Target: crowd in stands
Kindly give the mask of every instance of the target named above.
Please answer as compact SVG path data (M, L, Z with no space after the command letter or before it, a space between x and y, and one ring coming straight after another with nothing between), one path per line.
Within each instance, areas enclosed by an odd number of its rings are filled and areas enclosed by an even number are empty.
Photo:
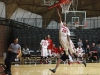
M93 62L99 62L100 52L100 42L98 43L97 44L93 42L91 45L88 40L85 40L83 43L81 39L79 39L79 41L77 43L78 48L80 45L87 56L87 61L91 62L95 61Z
M83 43L82 39L78 39L80 40L78 41L76 46L75 47L76 53L78 53L78 57L81 57L83 53L84 54L86 55L86 60L89 62L99 62L100 50L100 43L96 44L94 43L90 44L88 40L85 40ZM49 43L48 48L47 46L48 54L49 54L46 58L45 56L45 60L47 60L49 64L51 61L51 57L53 57L58 58L61 53L62 53L63 49L60 44L57 48L56 46L53 42L51 38L50 39L50 35L49 34L47 39L46 39ZM23 57L25 58L26 57L30 57L29 48L27 48L26 44L24 49L23 47L22 54L23 52ZM41 64L43 61L43 57L42 55L40 62ZM46 61L45 63L47 63Z

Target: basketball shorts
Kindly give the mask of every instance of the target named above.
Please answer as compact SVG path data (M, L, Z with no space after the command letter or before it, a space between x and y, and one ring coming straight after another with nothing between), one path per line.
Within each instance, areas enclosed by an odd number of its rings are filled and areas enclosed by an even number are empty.
M69 59L69 56L67 55L66 54L65 50L63 55L61 55L60 59L64 61L66 61L66 59Z
M41 52L41 56L46 57L48 56L47 48L42 48Z
M51 51L52 50L48 49L48 56L52 56Z

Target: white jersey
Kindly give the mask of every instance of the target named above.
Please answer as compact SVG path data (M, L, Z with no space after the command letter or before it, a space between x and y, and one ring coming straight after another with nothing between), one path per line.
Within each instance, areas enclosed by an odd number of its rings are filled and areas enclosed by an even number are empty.
M65 27L61 21L60 26L60 28L59 33L62 38L62 36L66 37L68 34L70 37L70 31L69 30L66 26Z
M77 48L77 50L75 50L79 53L82 53L83 51L83 49L81 48Z
M47 48L49 44L47 40L41 40L40 46L41 44L42 46L42 48Z

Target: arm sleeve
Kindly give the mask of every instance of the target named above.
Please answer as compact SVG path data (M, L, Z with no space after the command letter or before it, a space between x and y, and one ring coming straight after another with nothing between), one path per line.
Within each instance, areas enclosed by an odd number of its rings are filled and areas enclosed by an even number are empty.
M29 48L27 48L27 53L30 54Z
M9 48L12 48L12 44L10 44Z
M70 30L68 28L68 32L67 35L70 36Z
M20 44L18 49L21 50L21 47Z
M83 47L83 42L82 45Z
M60 23L60 26L64 25L63 24L62 20Z
M79 42L77 42L78 47L79 46Z
M42 45L42 41L41 39L40 45Z
M29 48L26 49L29 51Z
M25 53L25 49L23 47L22 52L24 55Z

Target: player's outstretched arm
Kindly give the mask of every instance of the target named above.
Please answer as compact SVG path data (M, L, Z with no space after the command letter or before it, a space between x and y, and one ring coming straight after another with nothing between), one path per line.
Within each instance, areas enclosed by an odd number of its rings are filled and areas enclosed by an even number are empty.
M61 16L59 12L59 9L57 7L57 11L60 21L61 23L62 21L62 20Z
M70 37L71 36L67 35L68 42L70 42Z

